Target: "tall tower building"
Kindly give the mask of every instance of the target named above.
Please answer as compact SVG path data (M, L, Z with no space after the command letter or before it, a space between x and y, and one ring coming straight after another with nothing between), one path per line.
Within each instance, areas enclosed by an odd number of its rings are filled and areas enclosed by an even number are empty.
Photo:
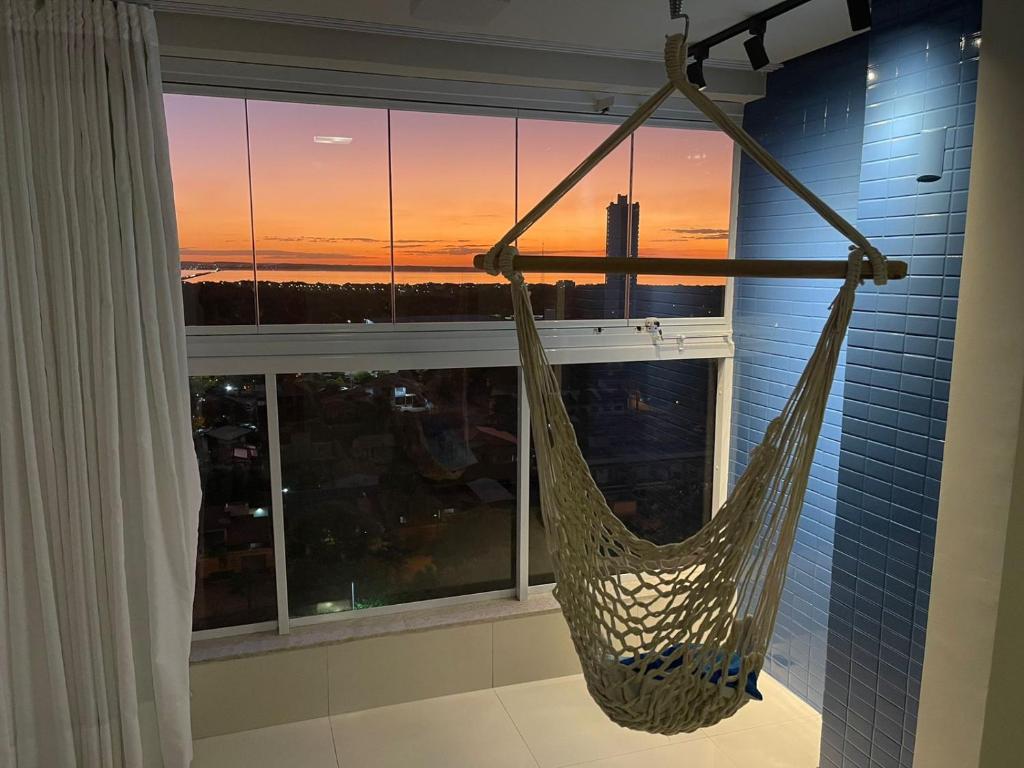
M610 258L636 258L638 254L638 244L640 209L638 201L630 205L626 195L617 195L617 200L608 205L606 211L606 256ZM625 317L627 274L606 274L604 298L605 308L604 317ZM631 287L636 285L636 275L629 275L629 283Z
M611 203L607 206L606 233L606 256L613 258L635 258L638 254L639 211L639 202L634 202L630 207L626 195L617 195L617 201ZM627 251L627 232L631 233Z

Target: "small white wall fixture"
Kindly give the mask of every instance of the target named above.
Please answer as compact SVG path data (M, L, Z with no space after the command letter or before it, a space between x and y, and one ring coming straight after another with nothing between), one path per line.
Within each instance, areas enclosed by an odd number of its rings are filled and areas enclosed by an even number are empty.
M946 146L947 126L922 130L919 139L917 176L917 181L923 183L930 183L939 181L943 174L944 159Z

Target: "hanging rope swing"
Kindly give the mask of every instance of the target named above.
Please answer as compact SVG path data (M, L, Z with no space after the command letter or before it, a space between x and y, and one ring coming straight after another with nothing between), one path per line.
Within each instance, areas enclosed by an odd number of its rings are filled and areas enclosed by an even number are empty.
M855 290L866 274L879 283L905 274L905 264L889 263L858 231L799 182L738 125L688 81L682 69L687 57L685 35L674 35L666 43L666 67L670 80L477 262L493 274L504 274L511 282L520 355L529 400L547 542L557 581L554 593L565 615L590 693L612 721L629 728L664 734L695 731L732 715L752 698L761 699L756 685L771 636L826 403L853 306ZM605 156L644 122L674 89L681 92L757 161L853 243L847 262L830 267L830 276L846 276L807 366L780 414L769 424L764 437L722 508L697 534L682 542L658 545L632 534L608 507L583 458L539 335L517 251L509 245L559 200ZM775 262L780 275L828 276L804 262ZM631 271L641 271L643 259L619 260Z

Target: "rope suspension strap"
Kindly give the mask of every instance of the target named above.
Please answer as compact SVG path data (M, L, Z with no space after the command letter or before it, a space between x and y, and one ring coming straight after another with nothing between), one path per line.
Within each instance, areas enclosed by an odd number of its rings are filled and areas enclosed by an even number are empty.
M870 267L863 270L878 285L884 285L890 278L901 279L907 274L906 262L888 263L887 259L849 222L802 183L715 103L690 82L685 72L689 18L684 15L684 32L667 37L664 51L666 72L670 80L631 114L621 125L498 240L495 249L510 245L520 237L619 145L649 119L671 94L677 91L687 98L713 123L737 143L745 153L804 201L828 223L861 251ZM637 274L719 275L723 273L742 277L747 266L743 260L736 260L728 269L718 265L704 266L700 260L679 260L669 267L663 259L606 259L602 260L601 269L587 267L586 272L622 271ZM807 277L816 278L841 276L845 270L845 262L820 262L815 266L794 261L774 260L750 268L754 276ZM536 264L537 269L555 269L554 262L538 262L536 257L526 257L525 263ZM491 267L486 266L490 254L479 254L474 261L476 267L490 271ZM575 272L571 261L560 260L559 271ZM823 268L824 263L835 269Z
M881 286L888 281L884 268L885 257L873 247L864 235L810 190L782 165L747 132L728 117L722 109L690 82L685 73L685 63L687 59L686 34L678 34L667 37L665 48L665 61L666 71L673 86L718 127L729 136L757 163L803 200L829 224L869 257L874 269L874 281Z
M688 732L719 722L761 695L756 682L767 653L831 384L853 309L855 293L868 265L874 282L885 283L891 266L859 231L804 186L724 112L688 82L681 68L686 59L686 35L675 35L666 42L666 67L670 80L477 261L492 275L502 274L510 280L520 357L529 402L547 544L556 575L555 596L563 609L591 696L612 720L626 727L664 734ZM700 531L685 541L657 545L631 532L611 511L581 453L554 374L537 331L527 285L516 264L520 258L512 244L677 89L764 167L852 243L847 259L825 275L844 279L812 354L781 412L773 419L724 505Z
M522 274L515 271L515 259L518 254L517 248L510 245L497 245L484 256L483 269L492 276L502 275L511 281L517 280L522 281Z

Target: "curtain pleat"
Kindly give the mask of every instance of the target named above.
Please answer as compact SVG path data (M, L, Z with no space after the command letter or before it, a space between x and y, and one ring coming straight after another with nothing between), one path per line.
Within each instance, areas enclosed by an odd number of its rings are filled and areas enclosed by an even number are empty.
M191 760L188 667L200 483L190 435L187 371L177 243L155 27L151 10L110 0L0 0L0 535L0 766L187 766Z

